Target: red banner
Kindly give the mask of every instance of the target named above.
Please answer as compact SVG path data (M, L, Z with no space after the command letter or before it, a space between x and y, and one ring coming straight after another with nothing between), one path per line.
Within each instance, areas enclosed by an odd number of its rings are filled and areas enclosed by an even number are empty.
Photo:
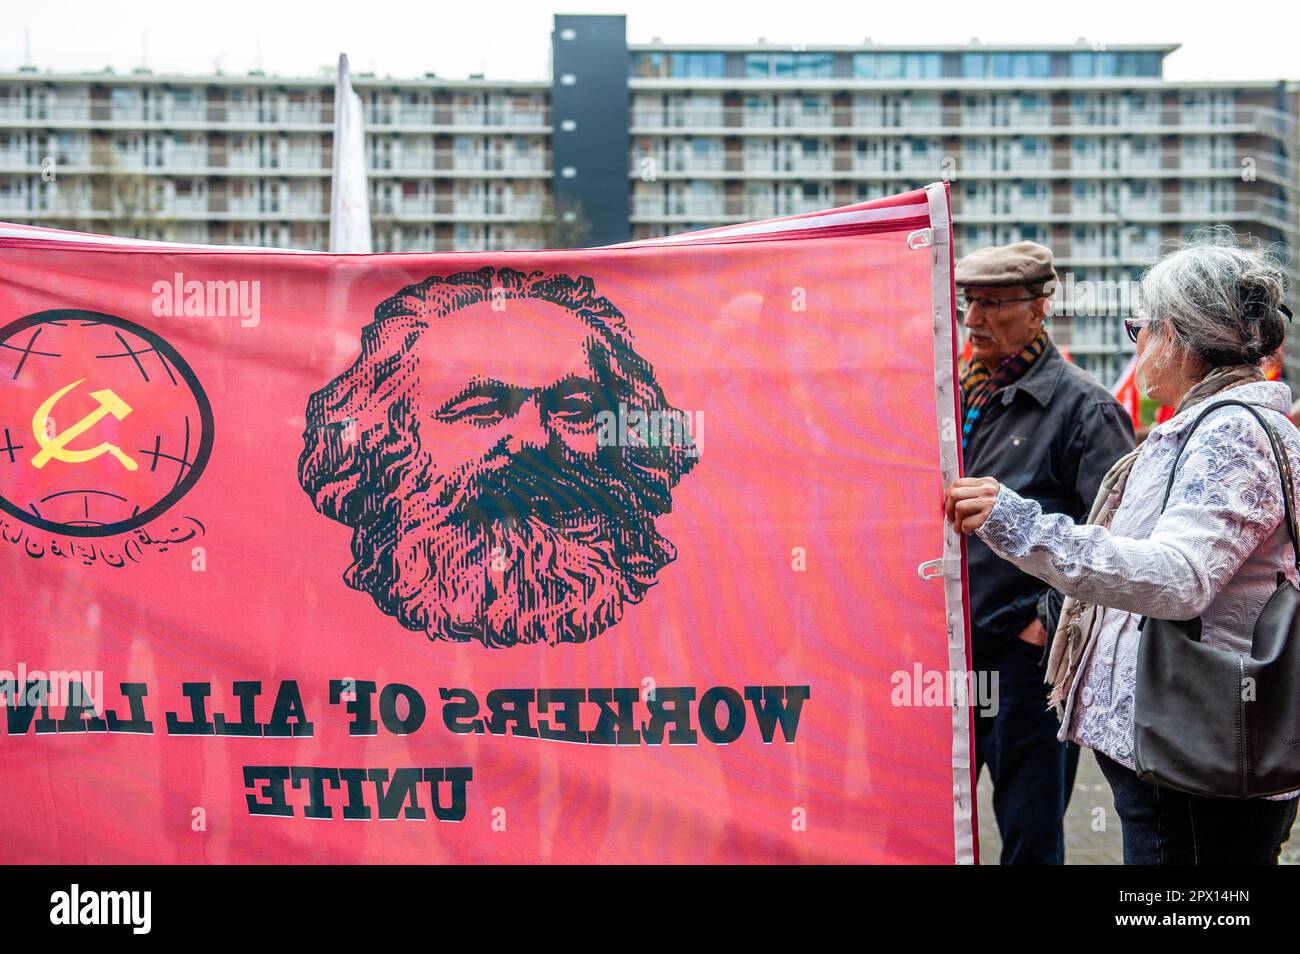
M947 191L940 185L878 202L619 247L566 251L347 256L153 244L6 225L0 232L0 679L6 702L0 745L2 862L969 862L974 855L961 545L941 524L942 483L958 473Z

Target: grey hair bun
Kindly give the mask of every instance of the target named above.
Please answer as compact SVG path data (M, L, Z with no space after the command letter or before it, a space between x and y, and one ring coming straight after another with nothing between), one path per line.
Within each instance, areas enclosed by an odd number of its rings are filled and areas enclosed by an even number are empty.
M1269 252L1223 241L1218 231L1212 241L1195 241L1164 257L1149 269L1141 283L1141 306L1156 325L1167 325L1168 331L1183 346L1214 367L1237 364L1256 365L1283 345L1287 324L1279 308L1285 293L1284 273Z

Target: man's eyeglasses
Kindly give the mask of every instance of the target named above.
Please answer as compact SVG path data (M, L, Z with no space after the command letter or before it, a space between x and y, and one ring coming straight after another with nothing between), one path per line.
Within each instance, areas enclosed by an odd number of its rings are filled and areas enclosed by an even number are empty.
M958 303L961 310L966 311L973 307L978 306L986 313L996 313L1011 303L1033 301L1045 296L1026 296L1004 299L988 298L964 295L958 295Z

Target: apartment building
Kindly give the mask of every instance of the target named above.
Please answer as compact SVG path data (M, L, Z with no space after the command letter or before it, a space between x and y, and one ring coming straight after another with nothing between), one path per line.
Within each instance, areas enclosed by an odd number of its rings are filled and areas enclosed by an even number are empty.
M1163 247L1197 229L1221 224L1274 245L1293 263L1297 242L1297 90L1282 83L1171 83L1162 79L1163 58L1176 46L896 47L849 46L796 50L765 45L681 47L654 43L629 46L631 230L638 237L845 204L946 178L952 181L957 255L981 246L1027 239L1050 245L1076 299L1065 298L1053 330L1078 363L1108 382L1115 379L1131 348L1115 315L1129 314L1131 283Z
M248 76L168 76L139 71L128 74L51 74L26 70L0 77L0 215L8 220L121 232L162 241L327 248L333 105L333 79ZM365 102L372 213L380 251L525 247L535 243L550 192L549 84L442 80L430 77L396 83L361 75L355 83Z
M1128 283L1167 245L1204 226L1223 225L1276 246L1296 277L1300 88L1283 82L1169 82L1162 64L1175 45L901 46L850 45L800 48L771 44L688 46L626 42L623 16L557 16L551 38L552 76L534 80L355 77L365 105L376 247L393 251L519 248L608 243L846 204L948 178L953 184L956 251L1025 238L1051 245L1071 290L1085 289L1092 314L1077 314L1066 299L1054 331L1078 363L1109 382L1127 358L1118 315L1129 313ZM322 248L327 244L333 77L49 73L30 68L0 76L0 218L120 232L167 240Z

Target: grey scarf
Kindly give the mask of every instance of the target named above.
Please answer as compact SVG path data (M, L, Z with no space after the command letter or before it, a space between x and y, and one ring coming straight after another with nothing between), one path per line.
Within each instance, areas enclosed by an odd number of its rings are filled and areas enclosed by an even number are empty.
M1091 654L1096 637L1097 605L1068 596L1063 603L1048 662L1045 681L1051 687L1048 697L1048 705L1055 708L1059 719L1064 717L1065 705L1079 667ZM1127 480L1141 449L1135 449L1119 459L1104 476L1086 523L1108 527L1121 500ZM1216 368L1190 389L1177 408L1177 413L1202 402L1228 388L1264 380L1264 376L1258 367L1244 364Z

